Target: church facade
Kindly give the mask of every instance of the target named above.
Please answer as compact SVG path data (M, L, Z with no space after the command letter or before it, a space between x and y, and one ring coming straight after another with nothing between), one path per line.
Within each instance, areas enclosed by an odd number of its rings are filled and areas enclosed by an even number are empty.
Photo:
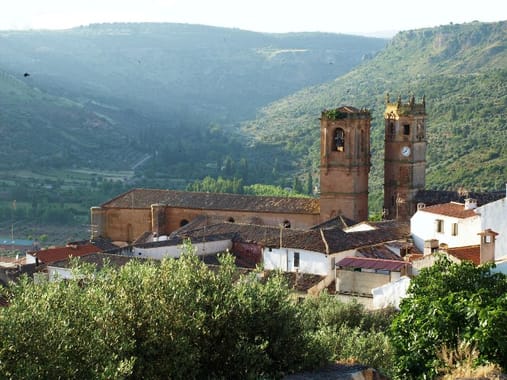
M371 115L368 110L346 106L321 112L320 122L320 198L289 198L211 193L202 193L168 190L144 189L133 189L97 207L91 207L92 237L102 237L130 243L144 233L149 232L160 236L166 235L190 223L199 221L205 225L214 222L227 222L278 226L284 228L307 229L334 219L360 222L368 219L368 181L371 164L370 157L370 133ZM425 101L417 105L413 97L407 103L386 101L385 122L384 210L386 219L408 220L415 211L415 195L418 189L424 189L425 155L426 150L425 129Z

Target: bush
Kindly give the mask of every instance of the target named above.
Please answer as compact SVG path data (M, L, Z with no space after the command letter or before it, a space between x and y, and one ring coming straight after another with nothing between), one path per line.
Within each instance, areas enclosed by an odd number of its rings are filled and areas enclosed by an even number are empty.
M397 359L395 369L398 378L409 379L434 378L446 364L437 355L441 347L445 347L449 350L457 350L459 343L463 342L473 345L479 353L477 364L491 362L505 368L507 363L507 281L504 275L491 272L491 265L475 266L469 262L455 264L444 258L440 258L432 267L422 270L419 276L412 280L409 290L409 297L403 300L400 306L401 310L393 322L390 336Z
M240 378L279 377L288 372L314 367L326 359L319 341L306 329L298 305L291 300L288 287L280 276L273 276L264 283L259 282L255 275L237 276L232 256L223 256L218 270L211 270L194 255L189 252L178 260L168 259L160 263L132 261L117 271L107 267L99 272L90 267L77 266L73 280L36 284L26 279L8 289L9 307L0 309L0 373L7 378L145 378L155 379L178 378Z
M387 332L397 311L391 308L377 311L367 311L362 304L355 302L344 303L325 293L316 298L307 298L304 304L305 321L314 332L314 336L320 341L320 346L326 351L330 361L356 362L376 368L385 373L389 373L393 364L393 354Z

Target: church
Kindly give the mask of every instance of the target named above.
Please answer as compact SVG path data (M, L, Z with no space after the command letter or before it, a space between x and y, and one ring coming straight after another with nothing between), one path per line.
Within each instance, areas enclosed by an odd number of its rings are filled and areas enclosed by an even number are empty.
M370 144L370 131L371 115L369 110L346 106L322 111L320 119L320 198L288 198L215 193L201 193L170 190L148 189L133 189L91 209L92 238L101 237L131 243L147 231L162 237L188 224L197 223L225 222L277 226L286 228L305 229L335 221L337 225L345 226L368 219L368 182L371 163ZM410 97L408 102L403 102L400 97L393 103L387 94L384 116L385 126L384 194L384 218L408 221L417 209L416 195L425 188L426 146L426 117L424 96L421 103L416 103L414 96Z

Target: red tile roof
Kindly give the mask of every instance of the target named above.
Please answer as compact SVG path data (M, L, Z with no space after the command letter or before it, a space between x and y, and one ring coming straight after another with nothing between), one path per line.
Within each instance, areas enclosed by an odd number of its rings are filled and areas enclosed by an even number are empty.
M394 271L398 271L407 266L412 265L403 261L396 260L374 259L370 258L352 257L347 257L336 263L336 267L362 268L365 269L373 269Z
M57 261L63 260L69 258L70 256L75 257L81 256L93 253L101 252L101 249L92 244L85 244L83 245L74 245L62 247L53 248L32 252L29 253L36 257L40 263L48 264Z
M287 248L302 249L330 254L350 249L358 248L401 239L405 238L408 234L408 223L393 223L389 222L375 223L375 230L353 232L347 233L340 229L305 230L287 229L272 226L222 222L212 225L202 226L193 230L187 230L177 234L180 238L184 237L195 238L223 236L224 238L237 239L241 241L258 243L270 247L279 247L281 239L282 246Z
M193 192L155 189L133 189L120 195L101 205L102 207L111 208L149 208L153 204L163 204L172 207L213 210L237 210L263 212L271 212L309 214L319 214L320 210L319 200L315 198L302 198L280 197L258 196L233 194Z
M424 203L427 205L441 204L453 201L463 203L467 197L477 200L479 206L501 199L505 197L505 190L484 193L472 192L445 191L439 190L419 190L416 195L415 200L418 203Z
M419 210L421 211L447 216L458 218L463 218L461 219L477 216L474 210L465 210L464 204L452 202L448 203L440 204L425 207Z
M480 265L480 248L479 244L474 246L469 246L461 247L449 248L445 251L449 254L457 258L461 261L471 261L476 265Z

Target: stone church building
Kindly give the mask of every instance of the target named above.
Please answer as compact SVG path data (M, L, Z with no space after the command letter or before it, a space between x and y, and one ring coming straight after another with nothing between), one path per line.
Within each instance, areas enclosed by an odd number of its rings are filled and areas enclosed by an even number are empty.
M368 110L346 106L335 109L322 111L320 122L320 198L289 198L147 189L133 189L112 199L98 207L91 207L92 237L103 237L118 241L131 242L144 233L151 232L160 236L167 235L181 227L198 219L262 225L275 225L287 228L306 229L333 219L361 222L368 219L368 180L370 168L370 131L371 115ZM416 210L415 197L418 191L425 188L425 157L426 151L425 100L416 104L413 95L407 103L402 103L401 98L392 104L387 95L385 115L385 146L384 215L386 219L408 220Z

